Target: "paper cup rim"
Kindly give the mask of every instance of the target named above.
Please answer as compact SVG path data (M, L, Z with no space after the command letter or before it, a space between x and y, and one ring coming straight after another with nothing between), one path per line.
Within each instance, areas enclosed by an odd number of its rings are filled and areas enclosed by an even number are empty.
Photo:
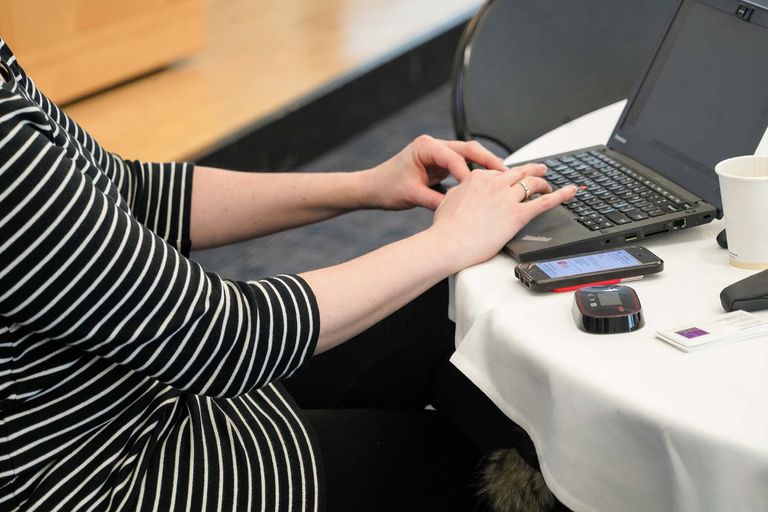
M764 176L742 176L730 174L726 171L718 170L724 165L741 160L754 159L768 161L768 155L744 155L733 157L723 160L715 165L715 173L720 176L735 180L755 181L766 180L768 177L768 173Z

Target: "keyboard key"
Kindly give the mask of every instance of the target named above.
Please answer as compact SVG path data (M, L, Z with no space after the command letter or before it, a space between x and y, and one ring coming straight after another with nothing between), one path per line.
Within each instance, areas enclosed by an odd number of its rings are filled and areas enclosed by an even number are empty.
M660 209L653 209L655 210L650 210L645 212L651 217L655 217L666 214L665 213L665 212Z
M631 219L634 220L641 220L649 218L649 216L644 212L640 210L634 209L635 210L630 210L624 213Z
M625 224L631 222L629 218L623 214L619 212L613 212L609 213L604 214L610 221L616 223L614 224L620 225Z
M670 213L680 211L680 209L677 205L670 203L662 206L661 209L665 211Z

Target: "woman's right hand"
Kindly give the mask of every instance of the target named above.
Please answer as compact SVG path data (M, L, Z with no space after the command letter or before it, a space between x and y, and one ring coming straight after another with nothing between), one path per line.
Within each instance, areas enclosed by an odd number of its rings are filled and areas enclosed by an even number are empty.
M575 186L564 187L553 192L550 186L542 177L546 171L546 166L539 164L528 164L502 172L494 170L475 170L457 186L450 190L436 211L433 225L427 230L432 234L454 272L490 259L526 224L537 215L574 197L577 191ZM531 201L527 198L536 194L542 194Z

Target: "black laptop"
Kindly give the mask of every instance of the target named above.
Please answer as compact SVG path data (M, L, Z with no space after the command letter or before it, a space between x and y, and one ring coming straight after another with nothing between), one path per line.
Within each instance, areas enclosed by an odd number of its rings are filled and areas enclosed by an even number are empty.
M606 146L592 147L539 159L549 167L547 178L555 189L572 183L587 186L573 200L535 218L506 245L505 250L520 262L597 250L626 243L641 243L644 238L707 223L722 216L722 208L714 165L725 158L754 153L768 126L768 0L739 1L727 0L681 0L653 59L630 98Z

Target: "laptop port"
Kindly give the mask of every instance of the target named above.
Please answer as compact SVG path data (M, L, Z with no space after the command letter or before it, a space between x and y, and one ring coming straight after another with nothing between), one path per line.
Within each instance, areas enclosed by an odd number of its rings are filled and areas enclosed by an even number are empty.
M638 239L638 235L637 233L633 233L633 234L626 235L624 238L624 241L633 241Z
M660 229L662 230L658 230L650 232L646 232L644 236L646 238L657 235L662 234L668 232L668 229Z
M672 229L680 229L685 228L687 224L686 219L679 219L681 220L677 220L673 221L671 225Z

